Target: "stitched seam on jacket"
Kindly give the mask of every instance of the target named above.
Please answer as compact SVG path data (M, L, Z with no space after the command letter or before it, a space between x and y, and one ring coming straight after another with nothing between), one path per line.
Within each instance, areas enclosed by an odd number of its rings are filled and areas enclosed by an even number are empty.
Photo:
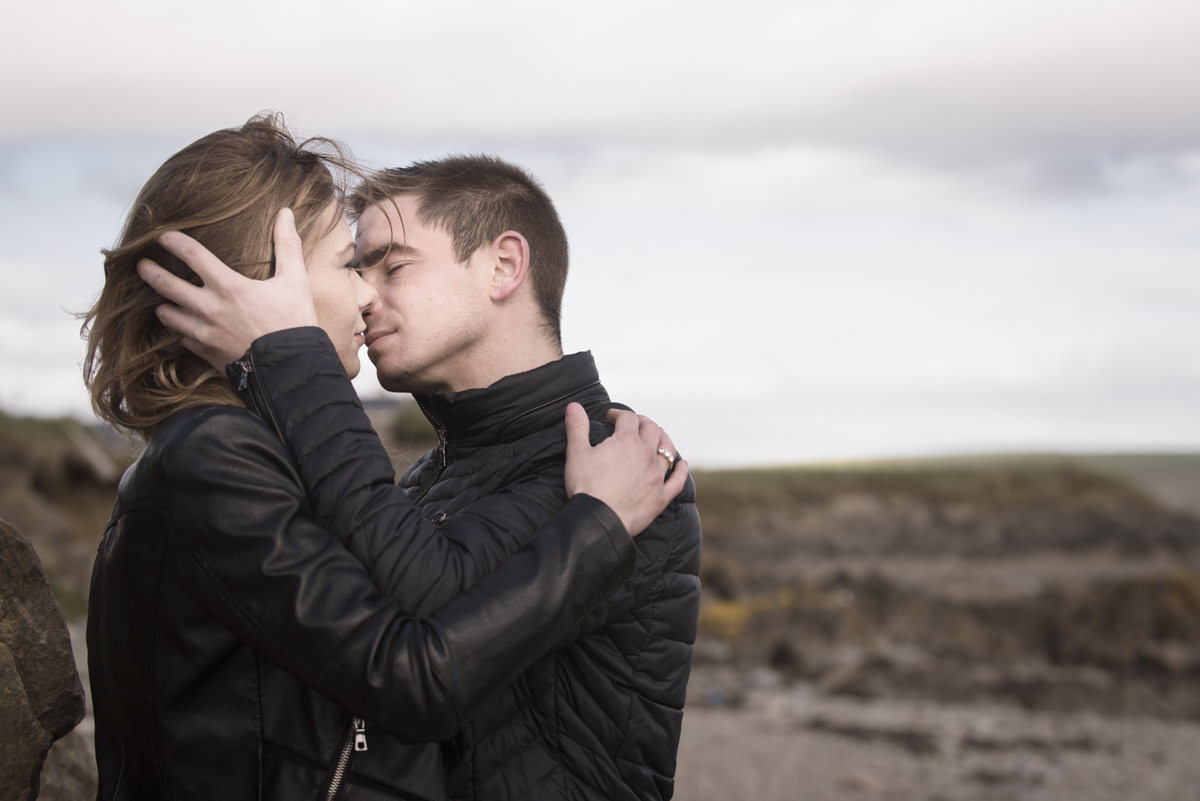
M519 688L522 696L512 711L499 721L491 721L494 725L480 738L478 729L479 721L473 721L471 725L476 727L472 751L472 784L476 787L485 787L498 776L504 775L509 763L516 757L525 753L536 746L541 747L549 757L552 763L557 764L560 760L554 749L547 746L538 736L540 729L535 722L529 727L530 736L515 750L504 750L504 760L486 775L482 777L475 760L475 755L479 754L487 747L492 745L510 729L514 718L520 718L525 708L533 708L537 706L534 698L546 697L548 691L553 696L557 680L553 675L548 679L531 688L520 679L509 687L515 695ZM521 679L529 674L528 669ZM546 773L536 781L540 782Z
M572 397L583 393L592 388L601 384L600 380L597 378L584 385L569 390L554 398L549 399L541 403L523 410L511 416L498 427L496 433L496 438L499 439L500 435L510 424L523 417Z
M166 773L161 740L161 728L157 722L155 689L157 685L155 670L157 651L158 630L163 578L168 549L170 545L169 541L164 543L160 554L153 600L153 612L150 619L147 661L149 684L148 704L150 709L152 731L151 738L156 767L155 773L162 790L163 798L170 799L171 795Z
M639 621L645 620L644 636L631 663L631 683L625 720L621 726L622 737L613 753L615 758L620 758L629 740L633 724L635 697L639 696L637 677L643 675L642 666L646 647L652 638L654 623L657 619L658 606L666 587L665 576L680 543L679 524L681 517L681 504L673 501L669 507L673 513L670 522L668 542L669 546L656 572L654 585L657 589L652 595L652 600L646 608L648 614L645 618L636 614L638 607L631 611Z
M257 651L253 651L255 668L254 674L256 705L256 710L258 718L259 738L257 753L257 772L258 798L263 798L264 756L264 746L266 742L265 729L265 717L262 710L262 693L261 658Z

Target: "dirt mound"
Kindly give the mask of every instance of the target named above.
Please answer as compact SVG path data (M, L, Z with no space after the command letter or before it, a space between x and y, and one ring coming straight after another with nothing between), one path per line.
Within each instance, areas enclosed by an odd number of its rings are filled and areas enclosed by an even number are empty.
M86 597L95 550L111 511L120 475L133 458L132 447L122 439L110 438L71 419L14 418L0 413L0 516L22 533L35 548L60 606L69 618L80 618L86 610Z
M705 527L706 546L744 561L774 561L783 549L789 556L822 557L858 555L987 556L1114 547L1136 554L1164 547L1183 548L1200 546L1200 526L1190 517L1167 509L1128 482L1068 465L1021 467L1002 466L965 469L838 471L809 470L702 473L697 476Z
M864 699L909 698L948 702L1000 701L1030 708L1200 719L1200 520L1170 510L1123 481L1073 467L1039 465L1028 469L1009 466L947 472L933 470L862 472L773 471L699 476L706 539L702 578L706 600L701 613L701 662L734 668L713 696L736 701L748 681L762 683L761 669L775 672L778 682L807 684L822 693Z
M1179 674L1200 672L1200 575L1180 571L1172 575L1105 582L1086 589L1069 598L1055 617L1049 651L1056 662L1067 664L1092 664L1120 671L1145 671Z
M1194 574L1102 580L1079 586L1054 585L1033 595L962 601L919 586L900 584L875 572L860 578L840 572L819 583L798 582L787 588L732 600L711 599L701 611L701 638L726 644L699 650L700 661L736 666L743 672L765 665L780 675L780 680L807 683L824 693L862 698L923 698L941 702L1006 701L1030 708L1200 719L1200 584ZM736 698L738 687L722 693Z

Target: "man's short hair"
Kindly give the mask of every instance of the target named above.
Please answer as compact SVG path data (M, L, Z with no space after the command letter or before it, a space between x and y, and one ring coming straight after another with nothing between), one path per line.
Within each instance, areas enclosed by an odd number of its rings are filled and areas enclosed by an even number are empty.
M521 168L490 155L456 155L435 160L419 161L408 166L375 172L348 196L350 218L357 219L367 208L404 194L417 198L417 216L422 224L439 227L450 235L459 261L465 261L478 249L509 229L523 234L530 248L530 275L539 310L556 343L561 346L561 305L568 269L568 241L553 203L538 181Z

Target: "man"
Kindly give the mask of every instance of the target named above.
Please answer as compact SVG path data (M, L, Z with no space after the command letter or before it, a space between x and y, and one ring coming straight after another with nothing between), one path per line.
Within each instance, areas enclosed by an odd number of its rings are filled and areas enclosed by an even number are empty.
M512 535L461 543L483 554L511 554L525 544L523 532L550 516L564 501L562 408L579 401L596 421L612 406L588 352L563 357L559 326L561 299L567 272L567 241L553 204L538 184L520 169L489 157L455 157L382 172L351 196L361 274L379 296L366 314L368 351L385 389L412 392L437 430L441 445L406 472L397 491L408 492L428 518L438 523L493 497L520 497L526 518L510 527ZM670 798L699 600L700 527L690 480L681 494L637 540L636 575L583 623L572 642L537 662L512 685L485 705L446 748L452 796L483 799ZM357 490L349 485L312 491L318 519L327 518L335 530L352 530L355 521L338 518L339 496ZM435 590L421 597L400 599L413 614L423 614L445 603L451 594ZM214 338L229 322L208 326ZM388 503L376 481L377 505ZM604 436L604 426L596 422L594 437ZM412 570L437 570L423 563Z
M449 515L482 496L536 482L543 516L561 503L562 434L557 410L569 400L579 401L597 418L611 405L589 353L562 356L559 319L567 268L567 240L553 205L540 186L519 169L491 157L456 157L383 172L351 197L351 213L357 216L356 246L364 277L380 296L368 313L367 349L385 389L413 392L440 435L441 446L406 472L400 483L434 517ZM468 798L669 798L699 600L700 529L691 487L639 538L637 576L586 623L574 643L540 662L478 716L453 748L452 789Z

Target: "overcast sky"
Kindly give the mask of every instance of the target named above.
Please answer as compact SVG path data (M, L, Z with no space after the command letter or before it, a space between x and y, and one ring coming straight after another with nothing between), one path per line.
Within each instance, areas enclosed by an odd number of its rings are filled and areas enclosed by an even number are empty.
M494 152L530 167L555 198L572 240L572 269L564 312L565 347L593 350L612 394L659 419L694 463L710 466L971 451L1200 448L1200 3L1181 0L1108 1L822 0L813 2L459 3L360 2L342 7L302 0L50 2L8 11L0 48L0 408L19 413L87 415L76 312L87 307L102 281L99 248L112 244L136 189L167 156L210 130L239 124L259 110L281 110L298 133L338 137L370 166L391 166L452 151Z

